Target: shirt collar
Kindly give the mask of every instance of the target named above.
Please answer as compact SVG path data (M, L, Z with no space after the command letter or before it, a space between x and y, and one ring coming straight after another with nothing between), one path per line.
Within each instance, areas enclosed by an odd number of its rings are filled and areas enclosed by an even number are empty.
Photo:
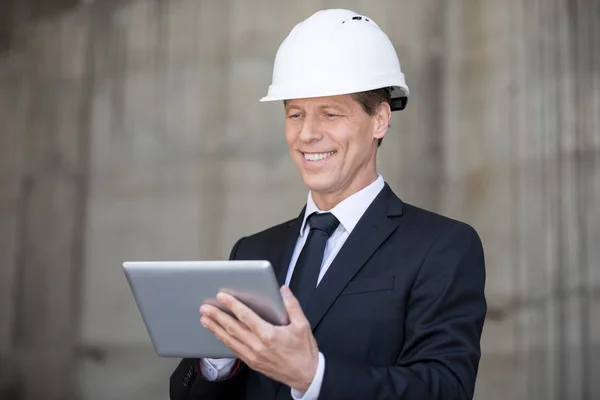
M380 173L376 180L364 188L345 199L332 208L330 212L340 221L340 225L350 234L366 210L384 187L384 181ZM302 224L300 230L300 236L303 236L306 230L307 218L314 212L320 213L322 212L313 201L311 192L309 192L305 211Z

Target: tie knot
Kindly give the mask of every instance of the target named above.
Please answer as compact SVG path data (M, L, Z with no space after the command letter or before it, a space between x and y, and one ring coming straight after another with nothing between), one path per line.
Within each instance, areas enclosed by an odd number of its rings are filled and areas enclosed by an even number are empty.
M310 215L308 220L310 223L311 230L316 229L322 231L326 233L327 237L330 237L337 228L339 224L338 220L332 213L328 212L326 213L314 213Z

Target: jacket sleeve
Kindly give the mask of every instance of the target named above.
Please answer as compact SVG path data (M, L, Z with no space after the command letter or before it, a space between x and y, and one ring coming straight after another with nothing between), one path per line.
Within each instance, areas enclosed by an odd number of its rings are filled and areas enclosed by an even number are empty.
M183 358L170 377L169 388L169 395L170 400L235 400L242 399L244 393L246 380L247 380L248 369L243 363L232 376L225 379L214 382L209 381L203 377L200 370L199 359ZM239 246L243 238L236 242L231 251L229 259L234 261Z
M444 231L431 247L421 266L409 295L406 319L406 334L403 348L394 366L378 367L350 362L325 353L326 364L321 393L323 399L354 399L443 400L472 399L473 395L480 357L480 340L487 308L484 292L485 280L485 265L482 244L475 230L466 224L456 223Z
M246 366L242 365L237 372L225 380L213 382L206 380L198 370L199 366L198 359L186 359L182 359L170 378L169 395L170 400L233 400L242 399L244 393L248 370Z

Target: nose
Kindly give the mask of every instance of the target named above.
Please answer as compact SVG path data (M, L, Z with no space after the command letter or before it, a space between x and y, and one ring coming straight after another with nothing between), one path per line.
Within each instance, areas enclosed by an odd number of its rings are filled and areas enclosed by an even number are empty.
M318 118L313 117L309 115L306 115L303 122L300 133L299 138L302 142L308 143L314 141L320 140L323 136Z

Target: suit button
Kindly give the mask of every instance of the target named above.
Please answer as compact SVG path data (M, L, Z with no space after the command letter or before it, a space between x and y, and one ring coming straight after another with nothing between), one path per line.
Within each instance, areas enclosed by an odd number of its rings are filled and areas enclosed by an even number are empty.
M189 386L194 380L195 376L194 372L193 367L190 367L190 368L186 374L184 376L182 381L184 386L185 387Z

